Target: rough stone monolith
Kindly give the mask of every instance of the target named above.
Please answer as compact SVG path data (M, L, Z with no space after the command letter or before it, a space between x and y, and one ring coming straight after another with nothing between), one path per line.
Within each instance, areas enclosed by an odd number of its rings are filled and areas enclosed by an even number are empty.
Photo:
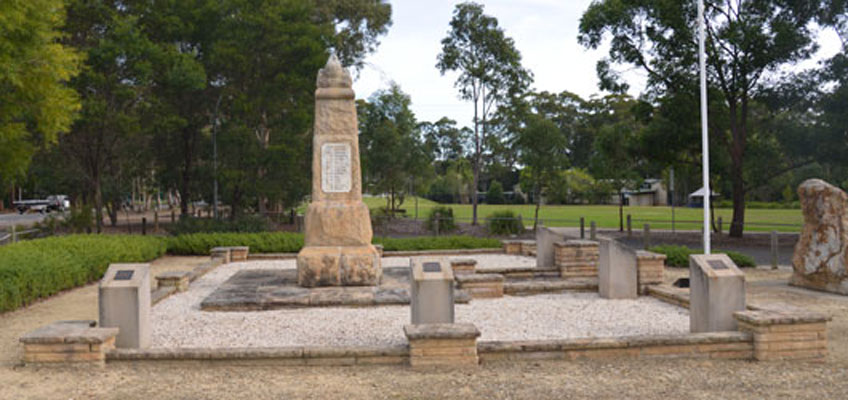
M801 184L798 189L805 223L794 252L793 261L793 274L789 283L797 286L848 295L848 223L848 195L842 190L819 179L809 179Z

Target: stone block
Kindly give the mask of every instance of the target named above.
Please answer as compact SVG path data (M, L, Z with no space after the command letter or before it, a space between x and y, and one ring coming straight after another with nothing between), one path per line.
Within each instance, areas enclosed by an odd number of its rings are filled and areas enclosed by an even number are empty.
M642 250L636 252L638 276L638 283L640 288L640 292L644 292L646 286L663 284L664 278L665 263L666 255Z
M554 228L539 226L536 233L536 266L542 268L554 267L555 263L555 259L554 244L558 242L562 242L566 240L567 234L566 228Z
M473 324L450 324L432 324L404 325L404 331L409 343L409 356L410 364L413 368L436 367L476 367L479 362L477 351L477 339L481 334Z
M230 249L229 247L215 247L210 250L210 255L213 260L220 260L224 264L231 262Z
M612 240L602 240L600 244L600 266L598 271L599 283L599 293L601 297L608 299L635 299L638 295L638 277L636 256L635 252L624 245Z
M698 254L690 256L690 331L694 333L701 332L732 331L737 329L737 322L732 313L746 310L745 283L745 276L726 254L714 254L708 255Z
M411 323L417 324L454 323L454 295L453 286L454 276L449 264L444 258L422 257L417 257L410 260L412 277L411 288Z
M474 259L466 258L461 259L453 259L450 261L452 270L455 275L466 274L473 274L475 273L477 261Z
M502 243L503 249L505 254L510 255L517 255L521 254L521 241L517 240L503 240Z
M465 275L457 275L456 279L458 287L469 292L473 298L498 298L503 297L504 291L504 276L499 274L467 274Z
M103 327L113 327L120 328L116 341L116 347L123 348L147 348L150 343L150 319L151 297L149 270L149 264L111 264L100 283L98 300L99 308L99 325Z
M752 333L753 337L753 354L755 359L760 361L783 360L823 360L827 355L828 350L827 335L827 324L831 318L826 315L783 304L772 304L760 307L756 310L748 310L737 312L733 315L739 322L740 331Z
M249 246L232 246L234 247L229 247L230 251L230 262L238 262L247 261L248 256L249 252Z
M369 210L363 202L312 202L308 207L305 221L306 225L305 246L362 246L371 245L372 233Z
M188 271L167 271L156 276L157 284L158 288L171 287L175 287L177 291L181 292L187 290L189 286L189 278L191 273Z
M521 247L520 254L524 256L530 256L535 257L537 249L536 240L521 240Z
M96 327L95 321L59 321L30 332L19 339L24 346L23 361L27 364L55 364L78 363L90 363L102 365L105 359L105 353L115 348L115 338L119 330L115 328L106 328Z
M373 286L379 284L382 274L382 270L377 249L370 245L357 247L323 246L304 247L297 257L298 285L305 287L336 286Z

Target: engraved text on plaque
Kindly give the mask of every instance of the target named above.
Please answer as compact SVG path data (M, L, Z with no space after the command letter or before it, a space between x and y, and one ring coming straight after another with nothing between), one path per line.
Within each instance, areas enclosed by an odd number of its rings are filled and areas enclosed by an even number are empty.
M326 193L343 193L351 191L351 147L349 143L343 142L341 143L326 143L321 146L322 190Z

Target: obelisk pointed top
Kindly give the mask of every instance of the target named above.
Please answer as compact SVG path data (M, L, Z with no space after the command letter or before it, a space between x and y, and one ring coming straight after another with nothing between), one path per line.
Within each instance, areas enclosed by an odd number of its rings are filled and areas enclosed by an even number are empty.
M325 66L319 72L317 82L317 86L320 88L328 88L332 87L341 88L352 88L352 80L348 72L341 64L335 53L332 52Z

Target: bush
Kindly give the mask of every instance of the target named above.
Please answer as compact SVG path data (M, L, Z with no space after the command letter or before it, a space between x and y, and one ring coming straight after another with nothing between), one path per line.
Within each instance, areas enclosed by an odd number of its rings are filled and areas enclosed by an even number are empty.
M90 233L94 225L94 214L91 206L87 205L83 205L80 207L75 207L71 209L69 214L66 216L62 225L74 233Z
M648 248L648 250L656 253L660 253L666 255L665 265L676 267L689 267L689 256L699 252L685 246L671 245L661 245ZM736 265L741 268L757 266L754 259L747 255L734 251L718 250L714 252L727 254Z
M456 229L456 227L452 207L437 206L432 208L429 214L425 225L426 229L432 232L437 232L436 227L436 221L438 216L438 232L443 233L452 231Z
M248 215L237 218L236 220L187 217L180 218L178 222L167 229L173 235L180 235L196 233L225 232L234 232L247 233L264 232L269 230L269 226L267 220L261 216Z
M12 310L29 304L34 301L102 278L108 264L122 262L147 262L164 254L166 247L162 238L139 236L72 235L27 241L0 247L0 312Z
M299 251L304 246L304 239L302 234L285 232L265 232L261 233L199 233L176 236L168 239L168 253L179 255L208 255L211 248L222 246L249 246L251 252L262 253L286 253Z
M300 251L304 244L303 235L298 233L277 232L273 233L250 233L246 234L232 233L191 234L168 238L168 253L182 255L208 255L211 248L221 246L249 246L252 253L294 253ZM374 238L373 243L383 245L385 251L404 251L450 249L497 248L501 246L500 241L496 239L465 236L439 236L437 237L386 238Z
M490 234L498 235L521 234L524 230L524 225L520 218L517 218L513 212L509 210L499 211L493 213L486 217L486 223Z
M503 187L499 181L493 180L490 184L486 196L486 200L488 204L504 204L505 202Z

